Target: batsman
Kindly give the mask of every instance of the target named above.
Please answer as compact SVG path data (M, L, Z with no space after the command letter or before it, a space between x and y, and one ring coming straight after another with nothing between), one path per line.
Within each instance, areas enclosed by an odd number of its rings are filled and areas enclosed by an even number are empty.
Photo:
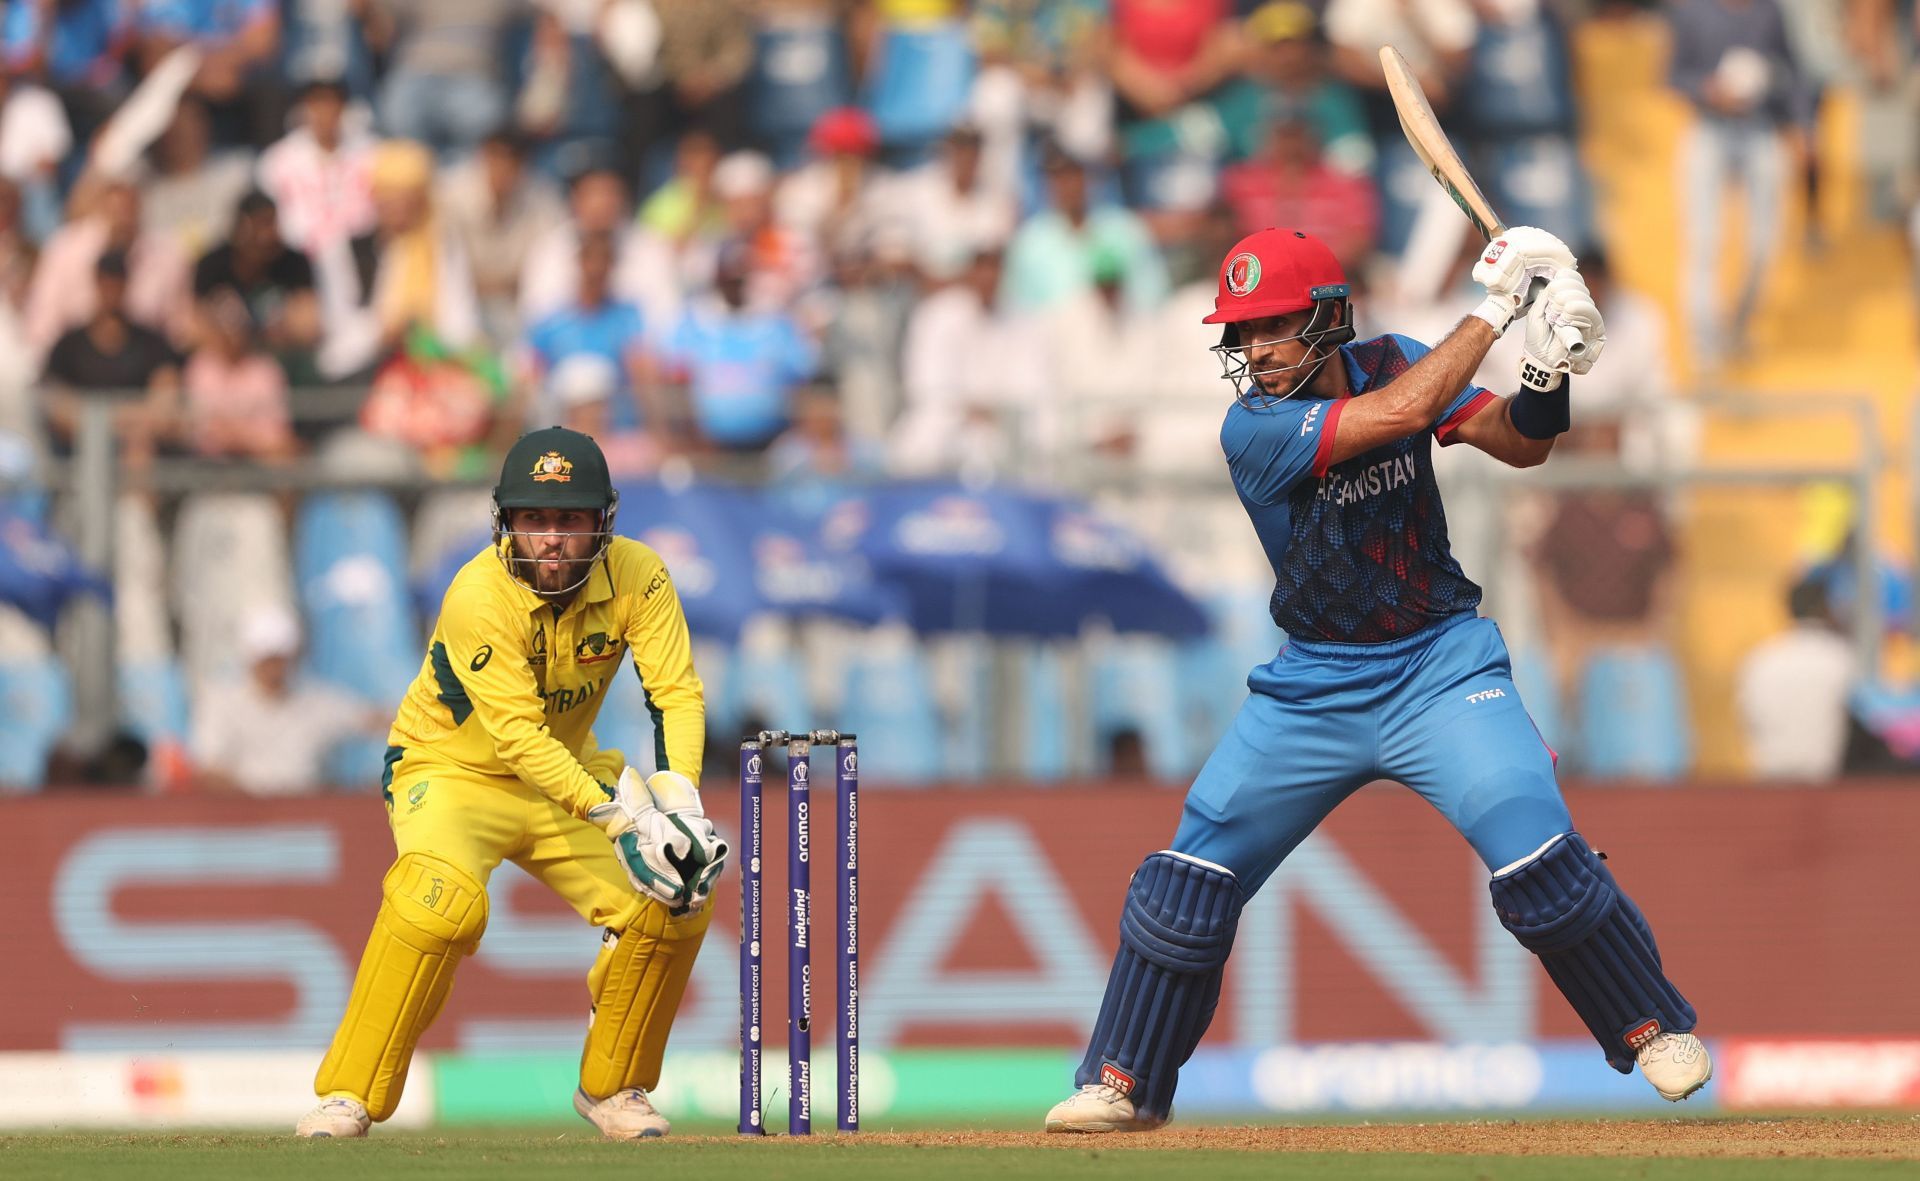
M574 1107L611 1139L661 1137L670 1127L650 1101L672 1024L709 922L711 894L729 852L703 813L698 789L704 742L704 705L680 600L661 558L646 545L614 534L617 499L602 451L587 435L553 426L524 435L508 452L493 497L493 544L462 567L449 588L425 658L391 728L382 787L397 851L345 1013L315 1080L320 1103L296 1125L302 1137L358 1137L395 1113L416 1046L447 1000L458 964L475 951L488 925L488 877L503 860L511 861L563 897L602 937L587 980L591 1006ZM641 680L655 732L652 773L638 772L619 750L599 750L591 730L609 683L630 659Z
M1476 611L1483 595L1451 554L1431 446L1465 443L1517 468L1541 464L1570 423L1570 382L1601 357L1605 325L1565 245L1543 230L1518 227L1495 237L1473 268L1486 299L1434 348L1395 334L1357 341L1348 284L1332 251L1305 232L1269 228L1242 239L1222 262L1212 324L1224 325L1217 353L1235 393L1220 435L1231 478L1277 576L1269 613L1289 638L1274 659L1249 674L1249 698L1188 791L1171 847L1147 856L1128 885L1112 971L1073 1093L1046 1115L1049 1132L1151 1130L1169 1119L1179 1073L1210 1024L1243 904L1335 806L1366 782L1392 778L1420 794L1461 833L1489 869L1491 902L1501 923L1536 956L1618 1072L1638 1068L1664 1099L1683 1100L1712 1076L1693 1008L1666 976L1649 923L1575 826L1556 784L1554 761L1520 701L1498 626ZM1519 319L1526 347L1516 394L1501 398L1470 383L1492 343Z

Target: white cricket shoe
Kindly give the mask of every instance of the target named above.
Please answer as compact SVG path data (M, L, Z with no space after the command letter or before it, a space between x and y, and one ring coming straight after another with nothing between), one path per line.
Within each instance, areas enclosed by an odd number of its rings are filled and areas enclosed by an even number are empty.
M1662 1097L1672 1102L1682 1101L1705 1085L1712 1076L1712 1061L1704 1044L1691 1033L1661 1033L1638 1050L1636 1057L1642 1073Z
M300 1119L296 1126L297 1136L309 1138L361 1138L367 1136L371 1121L365 1105L355 1099L337 1096L324 1099L318 1106Z
M1076 1093L1052 1108L1046 1117L1045 1130L1051 1133L1093 1133L1150 1131L1161 1126L1165 1120L1139 1117L1130 1098L1113 1086L1096 1083L1080 1087Z
M622 1090L603 1100L595 1101L583 1091L576 1090L573 1107L583 1117L595 1124L608 1139L623 1140L664 1137L671 1125L656 1109L644 1089L635 1087Z

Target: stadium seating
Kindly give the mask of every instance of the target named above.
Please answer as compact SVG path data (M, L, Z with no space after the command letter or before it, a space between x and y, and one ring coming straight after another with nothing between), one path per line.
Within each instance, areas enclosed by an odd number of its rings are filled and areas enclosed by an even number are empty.
M1594 653L1581 677L1578 764L1583 774L1668 781L1685 773L1692 763L1692 742L1687 700L1679 669L1670 651L1652 646L1637 648L1623 647Z
M372 702L396 704L421 666L421 642L406 589L407 538L405 524L396 506L386 496L370 493L339 493L310 497L300 509L296 536L295 570L308 629L308 670L315 676Z
M71 709L69 677L63 665L50 656L0 663L0 792L35 792L42 784L47 758L70 721Z

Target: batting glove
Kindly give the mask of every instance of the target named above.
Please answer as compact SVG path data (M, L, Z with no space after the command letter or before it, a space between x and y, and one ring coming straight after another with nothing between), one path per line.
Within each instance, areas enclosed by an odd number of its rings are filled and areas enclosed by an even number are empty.
M1574 269L1564 268L1555 273L1527 313L1525 351L1521 375L1523 384L1538 391L1557 388L1564 374L1586 374L1603 351L1606 340L1604 320L1581 276ZM1569 343L1576 341L1584 347L1574 351Z
M1530 227L1514 227L1489 242L1473 268L1472 278L1487 290L1487 298L1472 314L1488 322L1498 334L1503 333L1514 317L1527 310L1535 280L1548 281L1559 269L1575 267L1574 256L1561 240L1546 231Z

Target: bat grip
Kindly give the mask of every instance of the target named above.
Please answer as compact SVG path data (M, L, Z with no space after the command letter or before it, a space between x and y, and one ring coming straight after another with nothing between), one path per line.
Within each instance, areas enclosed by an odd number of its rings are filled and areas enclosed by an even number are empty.
M1555 334L1571 356L1581 356L1587 351L1586 342L1578 330L1568 325L1560 325L1555 328ZM1530 283L1526 298L1522 304L1521 315L1528 311L1547 286L1548 280L1542 277L1536 277Z

